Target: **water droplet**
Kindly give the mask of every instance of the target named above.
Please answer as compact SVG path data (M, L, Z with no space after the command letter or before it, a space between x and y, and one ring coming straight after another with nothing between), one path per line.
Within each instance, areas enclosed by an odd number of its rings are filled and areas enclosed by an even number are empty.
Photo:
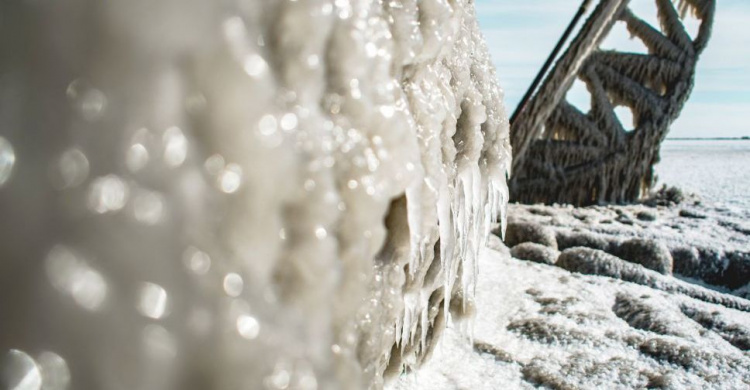
M103 92L93 87L83 80L74 80L68 87L66 91L67 96L71 99L83 118L88 121L93 121L99 119L103 114L106 107L107 101L106 97Z
M282 227L279 231L279 236L281 240L286 240L287 236L286 230L283 228Z
M356 180L349 180L347 184L348 188L353 190L357 188L359 184Z
M4 138L0 136L0 186L4 185L9 179L11 175L13 168L15 164L16 158L14 150L11 144Z
M267 389L281 390L289 388L291 378L289 365L282 361L277 364L272 374L265 378L264 383Z
M244 35L246 31L244 23L241 18L237 16L233 16L224 21L223 26L224 35L231 40L236 40L240 38Z
M370 42L365 45L365 49L367 57L373 58L377 55L378 49L374 42Z
M71 376L67 363L61 356L53 352L45 351L40 354L37 360L41 373L43 385L43 390L64 390L68 388Z
M380 107L380 111L382 115L386 118L390 118L394 116L395 110L394 106L390 105L384 105Z
M149 160L149 152L143 144L139 143L135 143L129 147L126 153L126 165L129 170L134 173L139 171L144 168L147 164Z
M80 103L81 113L85 120L93 121L101 117L106 106L106 97L102 92L96 89L92 89L87 91Z
M267 64L265 60L261 56L257 54L251 54L246 56L243 62L243 68L247 74L253 77L257 77L261 75L267 68Z
M133 203L134 211L134 215L137 221L147 225L155 225L161 221L164 213L164 200L162 196L156 192L141 190L136 196Z
M6 355L3 364L3 382L9 390L37 390L41 389L42 381L41 373L35 361L27 354L20 350L12 349Z
M77 304L87 310L94 311L100 307L106 298L108 288L106 282L100 273L91 268L83 259L71 250L61 245L56 245L48 254L45 265L47 275L52 285L60 291L71 296Z
M321 226L317 226L315 230L315 236L319 239L321 240L326 238L328 234L325 228Z
M319 64L320 60L318 56L316 55L311 55L307 57L307 65L311 68L317 68Z
M318 385L317 380L315 376L311 370L306 373L300 373L295 387L300 390L318 390Z
M204 167L209 174L214 175L219 175L225 167L225 161L222 155L218 154L214 154L207 159L204 164Z
M181 129L177 127L170 127L165 132L163 136L164 148L164 160L167 165L171 167L178 167L186 160L188 142Z
M126 183L116 175L108 175L95 179L92 183L89 190L88 203L90 209L97 213L101 214L118 211L123 208L128 199L129 191Z
M352 13L351 5L340 0L335 1L337 8L338 12L337 14L339 18L345 20L351 17Z
M157 284L147 282L142 284L140 291L140 295L137 307L140 313L145 316L154 319L159 319L163 317L167 314L168 302L168 295L165 289Z
M242 170L240 166L234 163L230 163L223 169L219 175L218 180L219 187L222 192L229 193L234 193L241 187L242 183Z
M223 283L223 287L226 294L232 297L238 297L242 292L244 287L244 283L242 277L235 273L230 273L225 276Z
M248 315L240 315L237 320L236 326L239 334L244 338L250 340L257 338L260 330L260 325L258 321L253 317Z
M298 124L298 119L296 114L292 113L287 113L282 116L282 117L280 121L280 125L282 129L286 131L290 131L296 128Z
M304 185L304 189L307 191L312 191L315 189L316 185L315 181L311 179L309 179L305 181Z
M262 135L267 136L273 135L277 129L277 121L274 115L269 114L264 116L263 116L259 122L258 127L259 130Z
M198 275L202 275L206 274L209 270L211 266L211 259L209 255L204 252L197 249L193 247L188 247L183 256L183 261L188 270Z
M56 167L53 177L54 183L57 188L62 189L75 187L83 183L88 176L90 168L88 159L82 151L76 148L71 148L64 152L61 156Z

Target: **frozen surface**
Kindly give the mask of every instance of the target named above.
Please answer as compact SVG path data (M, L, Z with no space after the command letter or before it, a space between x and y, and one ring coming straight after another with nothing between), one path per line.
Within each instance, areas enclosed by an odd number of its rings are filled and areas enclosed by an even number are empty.
M655 167L660 183L679 187L698 194L705 199L714 203L722 203L727 206L750 210L750 141L726 140L667 140L663 145L660 152L661 160Z
M390 1L136 0L47 2L12 0L0 2L0 34L0 349L3 387L30 389L317 389L380 388L386 378L418 365L430 354L451 314L456 322L472 311L477 257L496 217L502 215L507 198L508 125L492 65L477 25L472 1Z
M498 242L492 245L500 251L487 249L480 259L481 272L476 296L477 318L474 327L473 346L454 329L449 329L444 343L433 358L417 375L404 377L391 388L395 390L431 389L530 389L540 387L565 389L636 388L651 387L673 389L696 388L725 389L743 389L750 385L750 359L746 342L750 339L750 314L692 299L680 294L665 292L607 277L583 275L569 272L554 266L512 259L507 248Z

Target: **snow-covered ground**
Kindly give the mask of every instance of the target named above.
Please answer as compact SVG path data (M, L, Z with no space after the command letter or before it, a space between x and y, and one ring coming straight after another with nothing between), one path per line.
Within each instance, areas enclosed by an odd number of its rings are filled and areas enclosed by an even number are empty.
M557 247L565 257L582 250L565 248L572 245L597 246L614 253L633 236L668 249L664 256L673 261L675 276L661 274L631 263L632 274L622 273L621 278L568 272L566 264L544 264L512 258L508 248L497 239L481 255L472 341L457 325L452 326L430 362L415 373L403 376L390 387L394 390L439 389L507 389L543 387L557 389L640 388L696 388L746 389L750 384L750 301L729 293L731 289L710 284L698 278L705 277L714 283L726 282L746 267L750 233L742 222L748 215L731 214L724 208L686 202L679 205L650 207L639 205L583 208L511 205L509 209L509 239L517 239L518 224L535 224L544 228L547 235L526 233L525 237ZM727 267L722 270L699 267L704 273L690 279L678 273L685 272L685 259L676 248L694 248L699 261L713 262L714 267ZM596 249L584 249L583 253L594 254L613 262L623 262ZM587 273L606 273L612 269L591 267Z
M745 343L744 351L721 337L719 327L742 329L746 344L750 327L750 314L606 277L575 274L553 266L512 259L508 253L487 249L480 261L481 271L476 299L477 307L473 343L455 328L450 328L432 360L414 375L404 376L393 386L394 390L421 389L494 389L533 388L542 385L552 388L706 388L741 389L750 385L750 357ZM700 318L706 318L713 322L700 323ZM699 322L688 316L690 312Z

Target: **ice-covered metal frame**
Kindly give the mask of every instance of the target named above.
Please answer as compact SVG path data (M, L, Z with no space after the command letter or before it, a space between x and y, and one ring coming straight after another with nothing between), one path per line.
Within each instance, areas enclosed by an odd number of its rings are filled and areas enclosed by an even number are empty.
M629 0L602 0L536 92L511 124L511 140L514 156L510 187L512 200L527 203L567 203L582 205L609 202L617 203L635 201L655 184L654 165L659 161L659 148L690 95L693 86L696 64L710 37L716 3L712 0L655 0L660 27L653 26L638 17L628 8ZM598 49L617 21L624 21L629 32L648 48L648 55ZM564 98L577 77L586 84L591 96L591 110L584 113ZM614 112L617 106L626 106L633 111L634 129L629 132ZM688 35L682 17L689 11L701 22L695 38Z

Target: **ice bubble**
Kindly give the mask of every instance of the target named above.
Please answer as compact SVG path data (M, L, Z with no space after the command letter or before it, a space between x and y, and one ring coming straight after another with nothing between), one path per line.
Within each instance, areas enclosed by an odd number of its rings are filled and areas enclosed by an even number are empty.
M140 295L137 307L140 313L145 316L154 319L161 319L167 314L168 306L168 295L165 289L157 284L147 282L142 284L140 291Z

